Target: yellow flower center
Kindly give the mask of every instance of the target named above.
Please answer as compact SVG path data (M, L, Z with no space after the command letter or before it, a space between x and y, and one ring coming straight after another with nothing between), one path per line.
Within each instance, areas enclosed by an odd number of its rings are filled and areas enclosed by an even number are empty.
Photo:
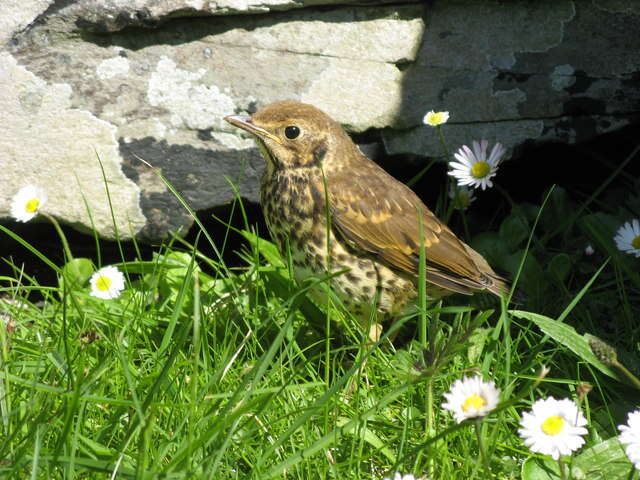
M561 416L555 415L556 416L551 416L546 419L542 424L541 428L544 433L551 436L554 436L562 432L564 428L565 420Z
M97 279L96 283L96 287L98 290L105 291L109 290L110 287L112 283L112 279L106 276L101 276Z
M640 236L636 236L631 242L631 246L635 249L640 249Z
M25 210L29 213L33 213L37 211L40 204L40 200L36 198L35 198L28 200L25 206Z
M471 395L466 399L462 405L463 412L468 412L472 408L478 411L487 403L484 398L477 395Z
M486 177L490 170L490 165L485 161L480 161L475 163L471 167L471 174L473 177L478 179Z
M435 112L428 115L427 121L430 125L435 126L439 125L445 122L445 117L444 112Z

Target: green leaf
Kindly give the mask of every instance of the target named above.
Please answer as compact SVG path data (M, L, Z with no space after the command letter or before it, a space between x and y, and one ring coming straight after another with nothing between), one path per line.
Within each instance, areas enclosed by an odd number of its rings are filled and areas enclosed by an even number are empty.
M561 479L558 462L548 458L543 459L534 457L530 457L522 464L522 480L557 480Z
M572 267L572 263L570 257L565 253L561 253L554 256L550 261L547 267L547 271L551 276L558 284L563 285L570 272Z
M276 267L285 268L286 266L278 250L277 246L273 243L260 237L253 233L243 229L240 233L241 233L248 241L272 266Z
M544 272L540 264L529 250L523 265L519 280L519 284L531 300L540 299L544 294L548 283L546 280ZM525 252L523 248L505 258L504 269L515 275Z
M164 271L164 274L159 276L158 287L160 293L164 298L168 298L175 301L183 287L186 280L186 275L191 274L201 274L200 270L190 254L184 252L172 251L171 253L161 256L158 260ZM190 301L193 292L187 291L187 299Z
M542 331L561 345L565 346L578 356L582 360L592 365L605 374L621 382L622 380L617 372L600 362L592 352L586 337L577 333L574 328L566 324L542 315L531 312L516 310L510 310L510 313L517 318L528 319L535 323Z
M79 434L78 438L84 445L88 449L91 454L101 457L111 457L114 455L114 451L110 448L85 436Z
M389 461L394 462L396 459L395 453L389 448L385 446L385 442L378 437L373 431L364 426L356 429L345 429L345 435L352 435L360 438L369 444L386 457ZM346 417L338 417L336 423L337 427L342 427L348 424L352 420Z
M73 289L79 289L89 280L94 270L93 262L86 258L74 258L65 264L62 269L62 275L60 281L60 285L62 288L64 281L68 282L69 287Z
M159 270L164 267L177 267L174 265L162 265L156 261L139 261L135 260L137 261L132 261L115 264L121 271L125 271L130 274L152 274L159 273Z
M617 437L614 437L585 450L575 457L573 461L571 470L572 476L575 480L579 480L583 479L592 480L623 479L628 478L630 473L634 467L628 459Z
M506 247L505 243L496 232L483 232L472 239L471 246L485 257L490 264L507 271L505 267L506 261L509 256L509 252Z
M502 223L499 230L499 235L502 241L505 242L510 250L514 250L529 236L530 230L529 224L523 214L516 212L514 212L507 217Z
M599 234L593 237L597 238L601 236L606 239L607 243L613 245L612 239L616 231L620 227L621 223L620 220L613 216L602 212L596 212L596 213L585 215L579 220L579 224L583 227Z
M113 460L98 460L77 455L72 457L66 456L60 456L56 457L44 455L40 457L42 461L53 463L58 462L63 465L69 465L73 464L76 469L84 470L92 472L103 472L111 475L116 469L118 473L118 478L139 478L128 460L125 458L122 464Z
M518 204L513 208L517 208L520 213L524 216L529 224L534 224L540 213L541 206L525 202Z
M550 193L545 211L541 218L541 224L546 231L566 231L566 228L560 228L567 225L572 219L575 209L571 204L570 200L566 192L563 188L556 185Z
M485 344L491 333L493 329L483 328L476 328L470 336L468 345L467 354L468 359L471 364L474 364L478 362L481 356L484 349Z

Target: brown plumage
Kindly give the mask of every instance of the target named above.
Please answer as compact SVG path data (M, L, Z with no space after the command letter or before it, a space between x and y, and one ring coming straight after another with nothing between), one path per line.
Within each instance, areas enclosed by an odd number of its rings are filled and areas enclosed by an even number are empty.
M493 271L483 257L463 242L427 208L412 190L392 177L363 154L338 123L313 106L287 101L268 105L249 118L236 116L225 117L228 122L253 134L267 163L261 187L262 208L271 233L283 254L290 248L297 279L321 275L346 269L350 270L334 279L332 287L355 313L367 319L376 291L380 293L377 310L384 315L399 315L413 304L417 296L417 282L421 237L424 242L426 257L427 293L433 299L454 292L468 294L485 290L500 296L508 291L508 284ZM315 295L323 296L320 289Z

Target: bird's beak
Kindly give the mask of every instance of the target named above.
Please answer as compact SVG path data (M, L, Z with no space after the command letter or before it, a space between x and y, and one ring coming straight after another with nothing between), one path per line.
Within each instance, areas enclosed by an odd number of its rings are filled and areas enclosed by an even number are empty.
M224 120L231 124L248 132L261 138L266 138L276 142L282 145L282 141L276 136L266 130L255 125L251 121L250 117L248 117L237 115L233 115L225 117L224 116Z

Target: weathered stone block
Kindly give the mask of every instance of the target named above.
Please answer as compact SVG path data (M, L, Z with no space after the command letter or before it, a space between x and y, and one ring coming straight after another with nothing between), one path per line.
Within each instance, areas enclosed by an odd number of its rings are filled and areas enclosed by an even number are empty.
M87 197L98 232L108 238L114 234L98 157L102 162L116 210L116 225L121 234L156 240L191 226L191 218L146 162L159 170L198 210L229 203L236 194L231 181L246 200L258 202L258 180L264 166L253 142L221 119L226 115L252 111L276 100L291 99L316 104L353 132L378 131L387 153L441 157L441 146L434 130L421 124L426 110L449 110L452 118L444 128L451 150L480 137L501 142L512 150L527 141L582 141L638 121L640 109L640 36L640 13L636 0L548 1L448 0L396 2L351 0L74 0L7 0L0 5L0 42L6 46L0 56L0 170L3 174L0 195L0 217L8 215L10 197L25 183L37 183L51 192L48 209L63 221L86 228L91 224L82 199Z

